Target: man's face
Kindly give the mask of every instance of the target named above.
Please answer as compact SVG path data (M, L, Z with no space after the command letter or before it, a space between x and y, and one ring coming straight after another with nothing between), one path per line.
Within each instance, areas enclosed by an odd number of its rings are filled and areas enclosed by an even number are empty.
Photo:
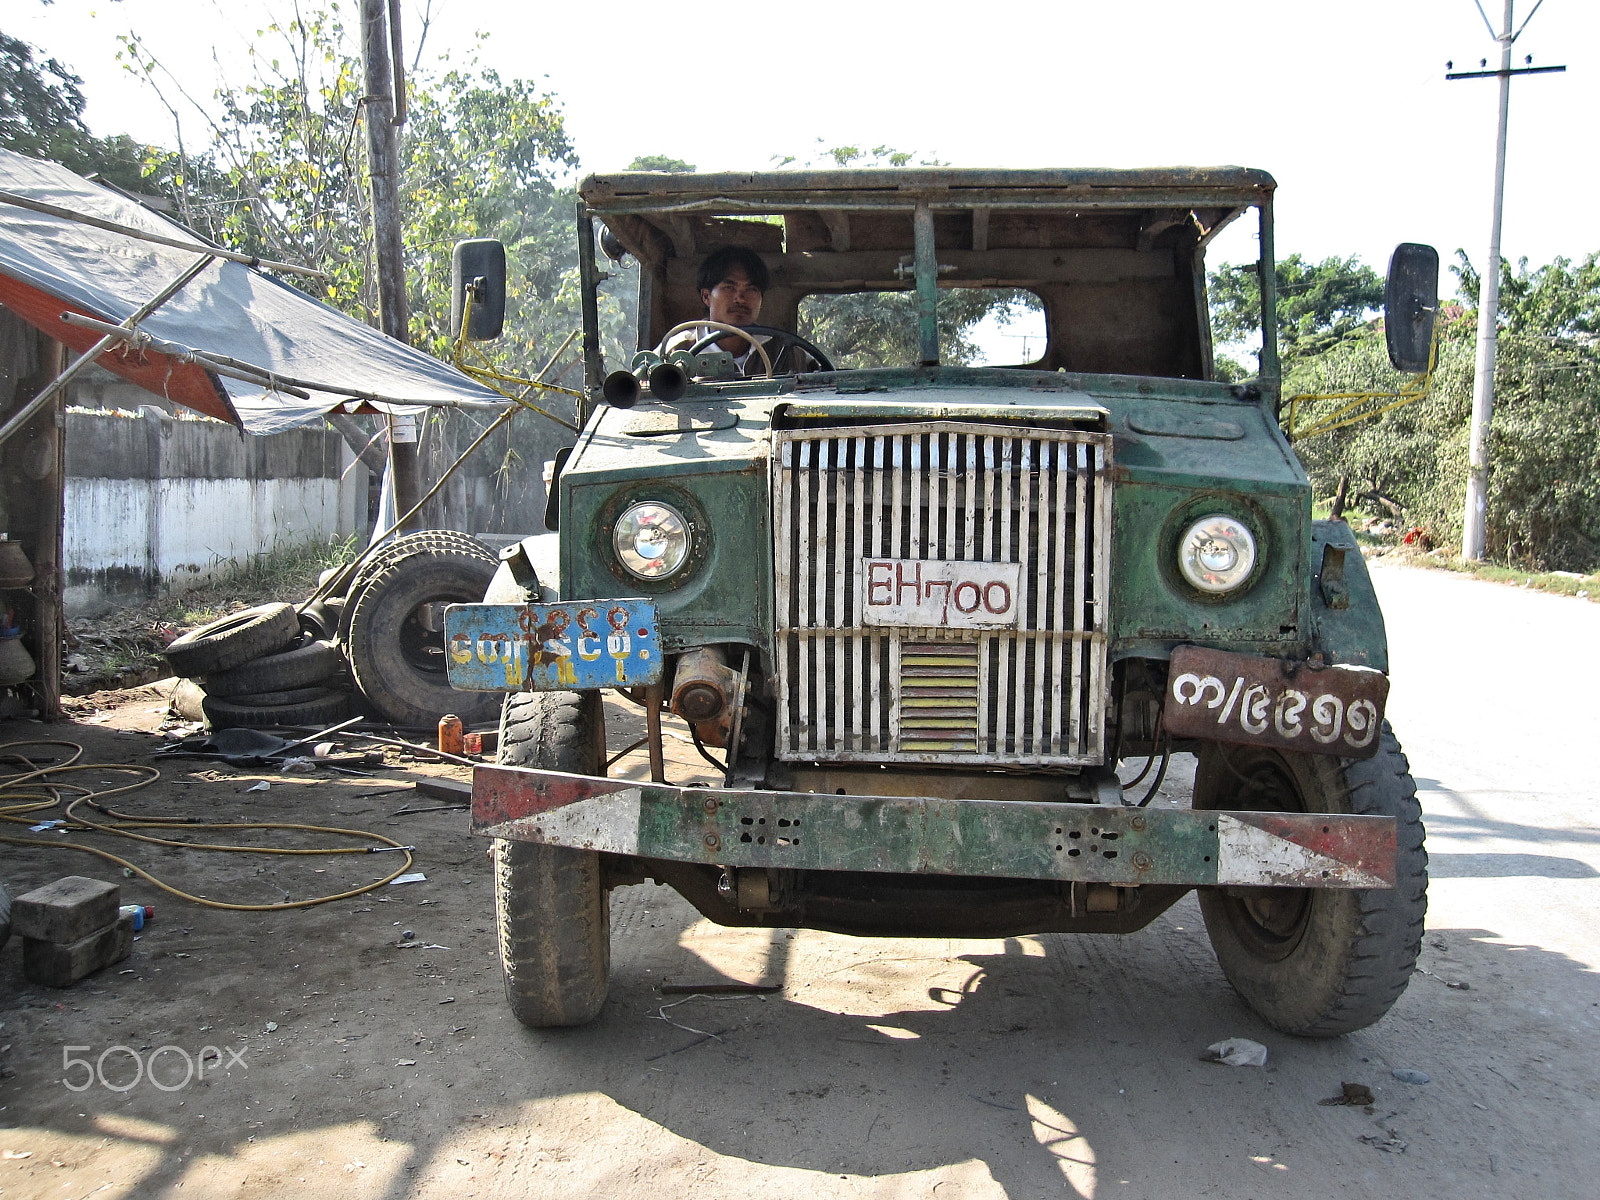
M709 320L741 327L755 323L759 317L762 301L762 292L752 284L742 266L734 265L717 285L710 289L701 289L700 296L707 307Z

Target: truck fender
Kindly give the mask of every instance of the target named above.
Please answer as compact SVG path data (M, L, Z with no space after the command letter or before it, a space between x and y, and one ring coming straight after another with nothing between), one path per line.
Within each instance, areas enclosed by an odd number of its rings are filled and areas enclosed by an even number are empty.
M1383 616L1361 550L1350 527L1343 520L1319 520L1312 523L1310 614L1312 650L1321 653L1329 665L1359 665L1388 673L1387 637Z
M513 544L517 550L502 550L500 563L483 597L483 603L492 604L555 603L559 601L559 535L553 533L526 537ZM516 555L516 560L509 559L507 555Z

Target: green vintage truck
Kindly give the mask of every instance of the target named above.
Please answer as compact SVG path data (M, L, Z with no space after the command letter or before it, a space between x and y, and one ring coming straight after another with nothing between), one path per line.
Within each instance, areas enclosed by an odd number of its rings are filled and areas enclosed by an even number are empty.
M1279 1030L1327 1037L1370 1025L1396 1002L1415 966L1426 904L1424 832L1407 762L1384 719L1388 665L1383 619L1349 527L1313 518L1309 480L1279 426L1280 388L1274 321L1273 178L1257 169L1152 170L906 170L590 176L581 186L577 226L585 310L583 431L557 465L547 520L560 534L509 546L483 604L451 607L445 631L452 687L506 692L497 764L475 769L472 828L494 840L499 934L509 1003L529 1027L583 1024L598 1015L609 989L609 889L648 880L672 886L713 923L895 936L1134 932L1195 888L1220 965L1242 998ZM1263 343L1255 379L1217 380L1203 266L1207 244L1236 218L1257 224ZM1041 309L1047 335L1033 360L1006 367L945 366L954 314L1000 297ZM1386 327L1396 367L1423 371L1432 335L1438 256L1409 244L1392 261ZM605 364L595 298L604 263L596 248L638 276L637 355ZM651 780L607 779L601 690L610 688L644 707ZM761 275L759 321L710 322L702 263L728 245L754 252L740 286ZM663 768L661 718L681 716L724 786L675 786ZM467 256L458 289L491 316L504 298L494 255ZM1172 754L1198 755L1191 807L1152 802Z

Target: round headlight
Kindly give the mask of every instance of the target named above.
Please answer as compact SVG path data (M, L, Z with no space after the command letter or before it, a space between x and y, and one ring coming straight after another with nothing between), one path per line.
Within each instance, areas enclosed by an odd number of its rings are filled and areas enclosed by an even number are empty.
M618 519L613 532L614 548L619 560L628 571L641 579L657 580L669 577L682 567L688 556L690 537L688 521L675 509L663 503L646 502L632 505Z
M1224 593L1239 587L1249 577L1256 560L1255 540L1249 529L1240 521L1222 514L1210 514L1193 523L1182 535L1178 549L1179 567L1185 579L1199 590L1214 594Z

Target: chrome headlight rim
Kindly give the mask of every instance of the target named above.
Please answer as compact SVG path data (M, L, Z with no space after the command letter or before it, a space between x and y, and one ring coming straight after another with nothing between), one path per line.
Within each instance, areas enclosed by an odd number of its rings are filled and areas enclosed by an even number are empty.
M663 499L639 498L627 503L612 524L611 545L617 563L628 576L647 584L665 584L681 576L694 558L695 528L693 520L678 506ZM641 534L652 527L678 542L675 549L669 545L657 555L640 551ZM651 519L648 525L642 518L648 515Z
M1263 557L1261 540L1254 523L1241 515L1218 508L1189 517L1184 521L1176 542L1175 563L1178 575L1194 591L1209 599L1227 599L1239 595L1254 579Z

